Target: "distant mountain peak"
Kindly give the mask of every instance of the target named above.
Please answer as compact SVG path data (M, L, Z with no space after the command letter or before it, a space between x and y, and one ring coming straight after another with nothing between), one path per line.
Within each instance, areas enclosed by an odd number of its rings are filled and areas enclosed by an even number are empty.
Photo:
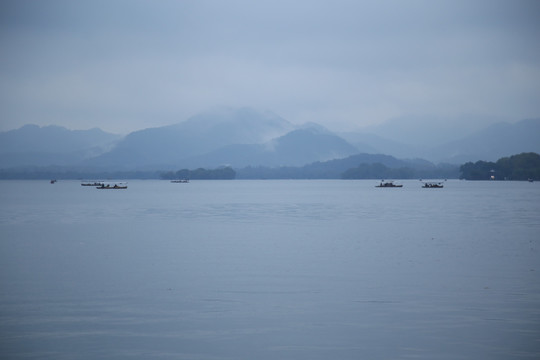
M335 134L329 130L325 127L319 124L312 122L307 122L297 127L297 129L302 130L307 130L313 132L311 133L328 134Z
M121 136L104 132L100 129L96 128L89 130L70 130L64 127L55 125L40 126L33 124L28 124L18 129L0 133L0 168L5 168L17 166L39 166L73 164L77 163L89 157L98 155L110 150L114 143L118 141Z
M215 107L192 116L186 120L170 126L146 129L129 134L114 150L95 160L96 164L102 165L124 167L132 167L149 166L159 164L175 164L181 162L185 159L200 156L227 146L239 144L262 144L273 138L281 136L294 129L293 125L288 121L269 111L262 112L249 108Z

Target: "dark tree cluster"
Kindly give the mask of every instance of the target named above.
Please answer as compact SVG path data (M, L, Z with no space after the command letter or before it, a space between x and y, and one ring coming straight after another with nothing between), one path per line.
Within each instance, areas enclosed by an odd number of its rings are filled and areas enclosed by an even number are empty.
M216 169L208 169L200 168L193 170L183 169L175 172L171 171L161 174L161 178L167 180L182 179L205 180L230 180L236 178L236 172L230 167L224 167Z
M474 163L468 162L460 167L461 179L472 180L487 180L491 179L498 180L540 180L540 154L532 153L524 153L502 158L494 162L478 161Z

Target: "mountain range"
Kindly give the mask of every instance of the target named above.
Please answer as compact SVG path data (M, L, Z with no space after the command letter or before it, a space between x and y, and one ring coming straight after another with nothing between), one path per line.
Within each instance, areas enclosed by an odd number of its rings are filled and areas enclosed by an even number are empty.
M416 142L410 142L413 138L410 130L399 137L397 133L392 134L392 139L381 136L381 129L377 133L367 132L342 133L339 135L355 146L370 147L370 153L382 153L402 158L422 158L435 163L442 163L461 164L466 162L482 160L487 161L495 161L500 158L524 152L540 152L540 118L518 121L514 123L500 122L491 124L474 131L464 129L464 136L459 136L455 130L449 131L448 127L441 126L439 130L433 126L426 128L416 122L412 122L408 124L400 124L399 128L417 126ZM446 141L433 142L434 137ZM419 140L419 135L428 140ZM382 129L387 129L387 124Z
M31 166L43 166L54 165L65 166L78 164L86 159L98 156L113 149L116 144L121 140L122 136L105 132L97 128L86 130L71 130L58 126L49 126L41 127L29 124L15 130L0 133L0 168L9 168Z
M474 131L469 131L461 138L455 136L444 143L429 141L410 143L405 136L401 139L394 132L391 139L378 134L361 131L345 133L335 133L317 124L311 123L301 126L296 126L272 112L262 112L247 108L215 108L173 125L146 129L133 132L123 137L96 129L86 130L70 130L56 126L41 127L34 125L26 125L19 129L0 133L0 169L6 169L54 165L88 170L145 171L173 170L188 168L229 166L238 169L251 166L276 167L301 167L313 163L352 158L359 154L384 154L400 159L426 159L414 160L416 164L443 163L457 164L479 160L494 161L501 157L524 152L540 152L540 119L523 120L513 123L496 123ZM435 134L437 127L417 131L425 137L444 139L441 134Z

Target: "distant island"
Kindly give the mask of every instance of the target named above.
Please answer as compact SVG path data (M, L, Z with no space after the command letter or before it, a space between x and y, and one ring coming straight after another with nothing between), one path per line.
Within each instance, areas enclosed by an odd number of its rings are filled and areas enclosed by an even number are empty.
M460 167L461 179L472 180L532 180L536 181L540 180L540 154L530 152L501 158L495 162L478 161L474 163L470 162L465 163Z
M171 171L163 173L161 173L160 178L167 180L185 179L200 180L231 180L236 178L236 172L230 167L224 167L216 169L208 169L200 168L193 170L185 169L179 170L175 172Z

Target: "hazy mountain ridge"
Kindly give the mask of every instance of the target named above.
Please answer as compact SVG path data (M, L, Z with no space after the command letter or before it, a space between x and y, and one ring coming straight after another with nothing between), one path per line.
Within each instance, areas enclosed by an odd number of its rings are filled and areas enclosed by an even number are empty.
M123 136L105 132L97 128L86 130L70 130L63 127L53 125L41 127L37 125L29 124L15 130L0 132L0 168L23 166L69 165L78 163L84 159L100 155L112 149Z
M395 133L393 141L375 134L358 132L344 133L340 135L353 144L359 146L368 146L376 153L382 153L402 158L422 158L437 163L444 163L461 164L465 162L481 160L493 161L501 157L527 152L540 152L540 118L517 121L513 123L496 123L475 131L464 131L467 135L455 140L433 146L427 146L425 141L420 141L419 145L404 142L410 138L410 134L404 133L402 139ZM424 137L429 137L430 133L424 132ZM450 137L456 137L455 133ZM440 132L445 131L441 128Z
M25 166L76 166L80 169L94 169L102 171L161 170L187 168L230 166L236 168L264 166L268 167L293 166L301 167L314 163L337 159L344 159L356 154L384 154L401 159L407 159L409 166L429 168L440 162L459 164L469 161L489 160L524 152L540 152L540 119L523 120L512 124L502 123L489 126L460 139L433 147L419 146L387 139L378 135L366 133L335 133L317 124L311 123L295 126L286 120L270 112L259 112L249 108L234 109L221 107L193 116L182 122L172 125L135 131L120 139L120 136L106 133L98 129L76 131L54 126L41 128L34 125L28 125L16 130L0 133L0 168L9 168ZM117 143L111 150L105 151L112 143Z
M77 151L100 146L109 146L120 139L121 135L107 133L97 128L86 130L70 130L63 127L51 125L41 127L37 125L30 124L17 129L4 132L0 132L0 153L24 153L39 152L56 153Z
M241 144L258 144L277 136L284 134L295 128L291 123L270 112L257 112L248 108L235 109L227 108L220 108L196 115L182 122L169 126L140 130L127 135L124 140L119 143L116 148L109 152L86 162L87 166L110 167L115 167L123 169L168 166L184 163L189 163L191 158L205 154L227 146Z
M357 153L357 149L340 137L331 133L321 132L316 128L304 128L292 131L284 135L262 144L237 144L229 145L205 154L184 160L177 165L181 167L194 167L201 166L205 167L230 166L237 168L253 165L258 166L301 166L316 161L324 161L348 156Z
M490 116L466 115L447 117L423 114L425 115L407 115L389 119L381 124L364 127L361 132L369 134L374 134L393 142L404 144L408 144L419 149L427 149L439 146L439 145L462 139L486 128L495 123L505 122L505 120L500 118Z
M418 159L410 160L404 160L398 159L392 156L379 154L357 154L348 157L326 161L319 161L299 167L284 166L272 168L263 166L255 167L250 166L245 168L237 169L237 178L244 179L336 179L343 178L344 174L349 170L364 166L373 166L393 170L402 170L393 172L403 174L402 178L457 178L459 175L459 168L455 165L435 165L427 161ZM381 178L378 174L375 178Z
M480 160L489 161L495 161L500 158L516 154L531 152L540 153L540 118L536 119L527 119L512 124L508 123L498 123L476 132L462 139L450 142L437 147L433 148L433 152L439 156L444 161L455 163L461 163Z

